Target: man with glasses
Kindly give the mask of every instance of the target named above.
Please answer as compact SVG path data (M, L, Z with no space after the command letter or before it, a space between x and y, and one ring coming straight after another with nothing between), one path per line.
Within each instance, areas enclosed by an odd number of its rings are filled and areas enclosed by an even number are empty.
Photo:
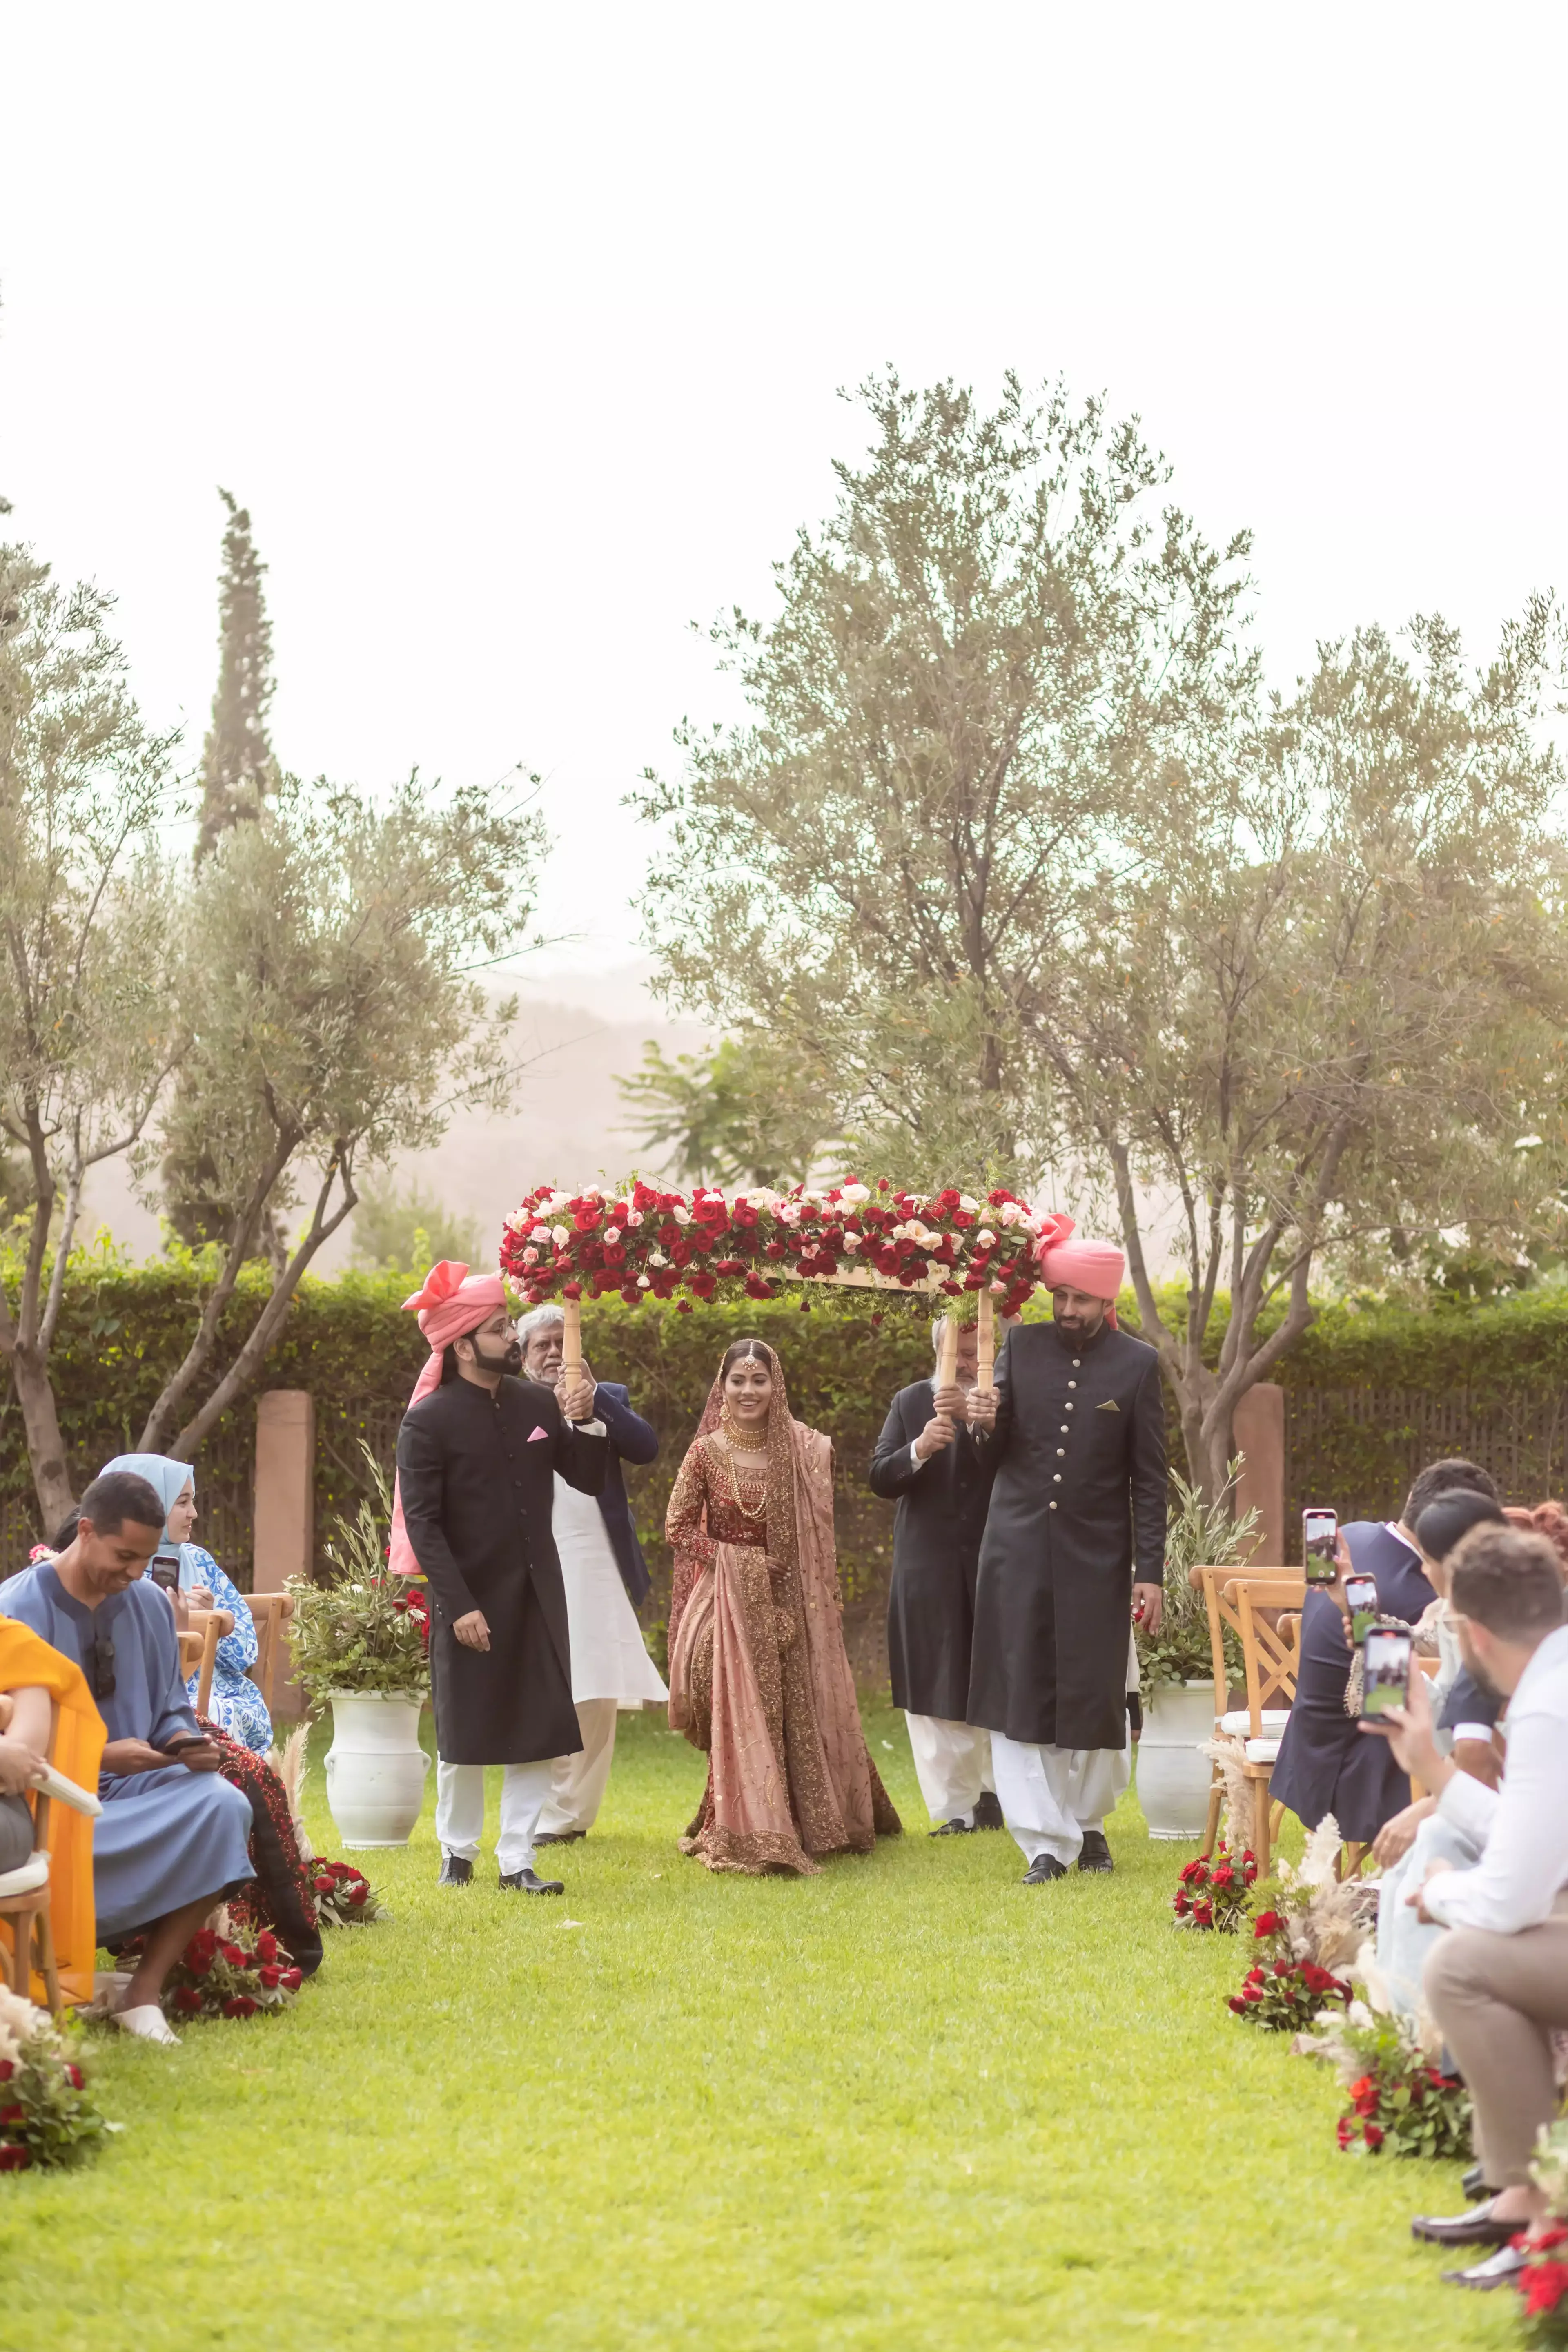
M110 1472L94 1480L84 1492L74 1533L53 1559L39 1561L0 1588L0 1608L81 1667L108 1730L99 1790L104 1809L94 1826L93 1862L98 1937L110 1946L140 1935L144 1946L116 2019L123 2030L153 2042L174 2042L159 2004L164 1979L210 1911L253 1872L247 1851L252 1811L244 1793L218 1776L219 1750L199 1730L185 1695L173 1612L165 1594L143 1578L164 1526L163 1504L147 1481L133 1473Z

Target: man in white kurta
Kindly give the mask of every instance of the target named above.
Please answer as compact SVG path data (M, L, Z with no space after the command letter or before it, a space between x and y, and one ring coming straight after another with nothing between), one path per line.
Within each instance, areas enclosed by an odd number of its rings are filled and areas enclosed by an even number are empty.
M618 1383L595 1383L595 1414L601 1414L610 1442L610 1465L601 1496L584 1496L557 1477L553 1524L568 1608L572 1693L582 1746L577 1753L557 1758L535 1842L562 1843L586 1835L597 1818L612 1765L618 1711L667 1699L667 1689L647 1651L633 1605L632 1588L647 1591L647 1576L626 1500L620 1463L645 1464L657 1454L657 1433L631 1409L627 1390ZM559 1307L544 1306L518 1323L527 1376L553 1385L560 1375L564 1318Z

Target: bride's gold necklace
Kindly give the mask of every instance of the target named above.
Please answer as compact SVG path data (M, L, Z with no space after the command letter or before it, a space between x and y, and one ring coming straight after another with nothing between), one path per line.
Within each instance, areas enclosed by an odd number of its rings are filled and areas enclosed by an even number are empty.
M757 1447L739 1447L727 1424L723 1432L724 1446L728 1470L732 1499L741 1516L755 1522L762 1519L766 1514L768 1498L766 1486L768 1454L766 1440ZM760 1501L756 1507L747 1506L741 1498L736 1458L741 1453L748 1454L752 1459L761 1463L764 1489Z

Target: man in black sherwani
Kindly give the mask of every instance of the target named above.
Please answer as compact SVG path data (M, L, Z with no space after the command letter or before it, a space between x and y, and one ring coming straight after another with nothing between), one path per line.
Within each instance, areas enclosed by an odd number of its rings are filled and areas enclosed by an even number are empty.
M976 1577L991 1479L991 1464L967 1423L967 1395L976 1383L977 1327L959 1328L955 1384L938 1391L929 1377L903 1389L894 1398L872 1462L868 1481L876 1495L897 1503L886 1630L894 1705L904 1709L917 1779L937 1836L1003 1825L991 1772L989 1734L967 1723ZM940 1319L932 1328L938 1350L945 1325Z
M605 1479L609 1446L587 1382L557 1391L517 1377L521 1352L504 1298L470 1332L448 1343L438 1385L408 1410L397 1440L399 1487L406 1533L429 1587L432 1624L430 1658L438 1759L436 1830L443 1850L442 1885L468 1883L484 1826L484 1766L505 1765L497 1861L501 1887L533 1894L559 1894L560 1882L539 1880L533 1870L535 1833L557 1759L581 1745L572 1692L566 1600L551 1526L555 1473L584 1494L598 1496Z
M1113 1303L1122 1280L1124 1255L1111 1244L1069 1239L1050 1245L1041 1259L1042 1278L1053 1296L1053 1323L1015 1328L1002 1348L993 1391L971 1393L968 1416L994 1460L993 1483L978 1566L967 1720L989 1729L997 1788L1006 1822L1028 1859L1027 1884L1059 1878L1076 1858L1080 1870L1106 1871L1113 1866L1103 1822L1131 1779L1126 1695L1129 1630L1134 1602L1148 1631L1157 1632L1162 1612L1167 1466L1157 1352L1115 1327Z

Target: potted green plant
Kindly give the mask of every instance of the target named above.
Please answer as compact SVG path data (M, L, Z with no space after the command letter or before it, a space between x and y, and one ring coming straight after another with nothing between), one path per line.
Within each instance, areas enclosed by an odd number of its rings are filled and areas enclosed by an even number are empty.
M289 1582L296 1611L290 1629L296 1675L315 1707L330 1705L334 1737L326 1759L329 1805L345 1847L405 1845L419 1814L429 1761L418 1740L419 1715L428 1689L428 1622L422 1590L384 1565L392 1502L385 1474L366 1447L373 1492L326 1552L331 1573L322 1583L298 1578Z
M1256 1508L1233 1517L1231 1502L1243 1463L1239 1455L1228 1465L1227 1485L1210 1503L1176 1473L1172 1475L1173 1501L1167 1518L1164 1614L1158 1636L1137 1635L1145 1718L1138 1755L1138 1797L1151 1837L1174 1840L1199 1837L1205 1828L1212 1771L1201 1749L1214 1737L1215 1695L1211 1639L1205 1600L1188 1582L1188 1570L1199 1565L1224 1566L1244 1562L1256 1544L1260 1517ZM1239 1644L1226 1633L1228 1679L1239 1679L1242 1670Z

